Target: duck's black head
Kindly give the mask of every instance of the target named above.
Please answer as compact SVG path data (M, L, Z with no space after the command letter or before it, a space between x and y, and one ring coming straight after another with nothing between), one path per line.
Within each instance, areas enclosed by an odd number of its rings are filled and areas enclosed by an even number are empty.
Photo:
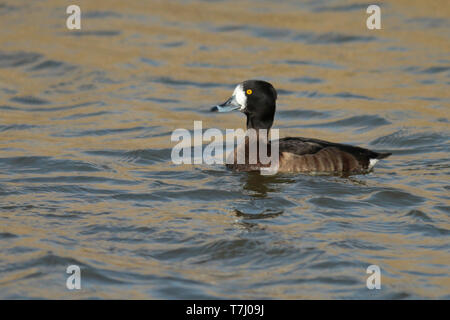
M273 86L269 83L261 80L248 80L236 86L232 96L224 103L216 106L211 109L211 111L226 112L234 110L238 110L247 115L247 129L251 128L258 129L270 129L273 123L276 106L277 93Z

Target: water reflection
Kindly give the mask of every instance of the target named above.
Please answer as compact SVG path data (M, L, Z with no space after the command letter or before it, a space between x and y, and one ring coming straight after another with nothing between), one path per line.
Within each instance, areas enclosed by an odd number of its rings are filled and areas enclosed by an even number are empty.
M262 175L258 172L250 172L244 174L241 179L243 186L243 190L249 191L251 196L255 198L266 198L268 193L275 192L280 192L284 186L283 184L293 183L295 180L286 176L278 175Z

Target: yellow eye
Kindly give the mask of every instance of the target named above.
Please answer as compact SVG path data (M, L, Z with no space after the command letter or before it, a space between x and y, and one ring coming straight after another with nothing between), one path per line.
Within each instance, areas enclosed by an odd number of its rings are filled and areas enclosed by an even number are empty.
M247 95L251 95L252 94L252 90L250 89L249 89L246 91Z

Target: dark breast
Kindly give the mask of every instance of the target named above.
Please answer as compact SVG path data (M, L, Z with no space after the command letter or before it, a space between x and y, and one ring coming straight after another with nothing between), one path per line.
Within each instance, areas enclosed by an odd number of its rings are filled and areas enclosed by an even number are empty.
M260 162L259 155L259 143L257 144L256 149L256 163L251 162L249 154L250 150L248 137L245 138L245 143L241 145L236 147L234 151L234 162L226 165L228 169L235 171L241 171L245 172L252 171L259 171L263 167L269 167L270 164L265 165ZM238 149L245 155L244 163L238 163ZM268 156L270 156L270 144L266 148ZM227 159L227 163L232 162Z

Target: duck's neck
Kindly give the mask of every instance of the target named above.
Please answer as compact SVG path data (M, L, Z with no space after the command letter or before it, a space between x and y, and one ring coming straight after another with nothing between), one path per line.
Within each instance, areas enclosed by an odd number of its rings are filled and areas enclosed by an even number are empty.
M273 118L265 118L263 119L250 116L252 115L247 115L247 130L250 129L255 129L259 135L260 128L261 129L266 129L268 135L268 133L273 123Z
M272 123L272 120L269 124L268 122L255 121L255 118L251 118L247 115L247 138L246 143L248 144L250 140L250 138L254 140L256 137L256 141L254 141L258 146L263 145L267 145L269 140L269 134Z

